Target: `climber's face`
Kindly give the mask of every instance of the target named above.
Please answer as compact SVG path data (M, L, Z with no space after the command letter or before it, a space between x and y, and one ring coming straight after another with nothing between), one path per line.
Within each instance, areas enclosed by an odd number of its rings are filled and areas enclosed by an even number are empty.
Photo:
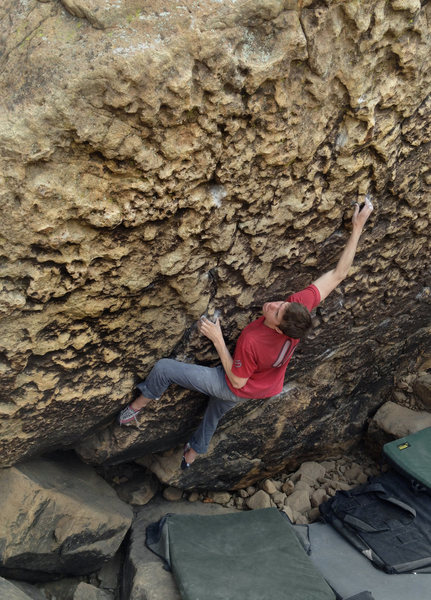
M264 318L265 316L264 324L269 327L273 329L277 329L282 320L286 310L288 310L289 303L284 301L275 301L273 302L268 302L263 305L262 311Z

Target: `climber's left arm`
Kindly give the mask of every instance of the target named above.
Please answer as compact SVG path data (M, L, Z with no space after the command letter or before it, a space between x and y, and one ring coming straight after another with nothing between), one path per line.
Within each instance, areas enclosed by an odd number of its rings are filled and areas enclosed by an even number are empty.
M373 210L373 206L370 200L367 198L361 210L357 202L352 219L353 228L349 239L343 251L335 268L325 273L315 281L313 283L319 290L322 301L346 278L354 259L361 234L365 224Z

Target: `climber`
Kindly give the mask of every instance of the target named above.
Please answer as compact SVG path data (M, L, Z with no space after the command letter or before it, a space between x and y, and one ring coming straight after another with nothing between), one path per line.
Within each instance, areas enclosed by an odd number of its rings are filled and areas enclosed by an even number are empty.
M226 412L245 399L261 399L273 396L282 391L286 368L298 343L307 333L311 326L310 311L317 307L347 276L353 261L362 230L373 209L371 200L367 197L362 208L356 203L352 220L352 232L335 268L325 273L306 288L282 301L267 302L263 305L262 316L245 327L239 337L232 357L225 343L219 319L214 322L202 317L198 325L199 332L213 342L221 362L220 366L213 368L166 359L159 360L144 381L136 385L141 394L122 411L117 419L121 425L137 421L137 416L150 401L159 399L170 384L175 383L184 388L200 392L210 397L202 422L185 445L181 466L182 470L188 468L198 455L206 452L210 441L220 419Z

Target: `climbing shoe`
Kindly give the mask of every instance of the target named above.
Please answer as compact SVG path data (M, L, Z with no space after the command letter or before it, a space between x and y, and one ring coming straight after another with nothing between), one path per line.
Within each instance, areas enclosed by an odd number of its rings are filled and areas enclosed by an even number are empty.
M129 405L123 409L120 413L118 417L118 423L121 425L127 425L134 421L138 425L137 415L141 412L142 409L134 409Z
M184 470L185 470L190 467L192 463L188 463L186 460L185 455L186 453L191 447L189 442L187 442L184 447L184 449L181 464L181 469Z

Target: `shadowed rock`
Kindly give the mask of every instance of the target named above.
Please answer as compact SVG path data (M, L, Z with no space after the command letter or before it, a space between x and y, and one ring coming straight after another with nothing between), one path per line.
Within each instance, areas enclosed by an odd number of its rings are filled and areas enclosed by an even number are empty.
M6 600L37 600L40 598L47 598L42 595L37 596L38 592L36 589L32 590L32 595L28 595L25 591L20 588L13 583L1 577L0 578L0 597Z
M0 500L3 508L0 529L0 573L5 576L32 581L52 579L56 575L80 575L96 571L115 554L129 528L132 518L132 510L118 498L112 488L89 467L70 455L59 459L35 459L0 472Z

